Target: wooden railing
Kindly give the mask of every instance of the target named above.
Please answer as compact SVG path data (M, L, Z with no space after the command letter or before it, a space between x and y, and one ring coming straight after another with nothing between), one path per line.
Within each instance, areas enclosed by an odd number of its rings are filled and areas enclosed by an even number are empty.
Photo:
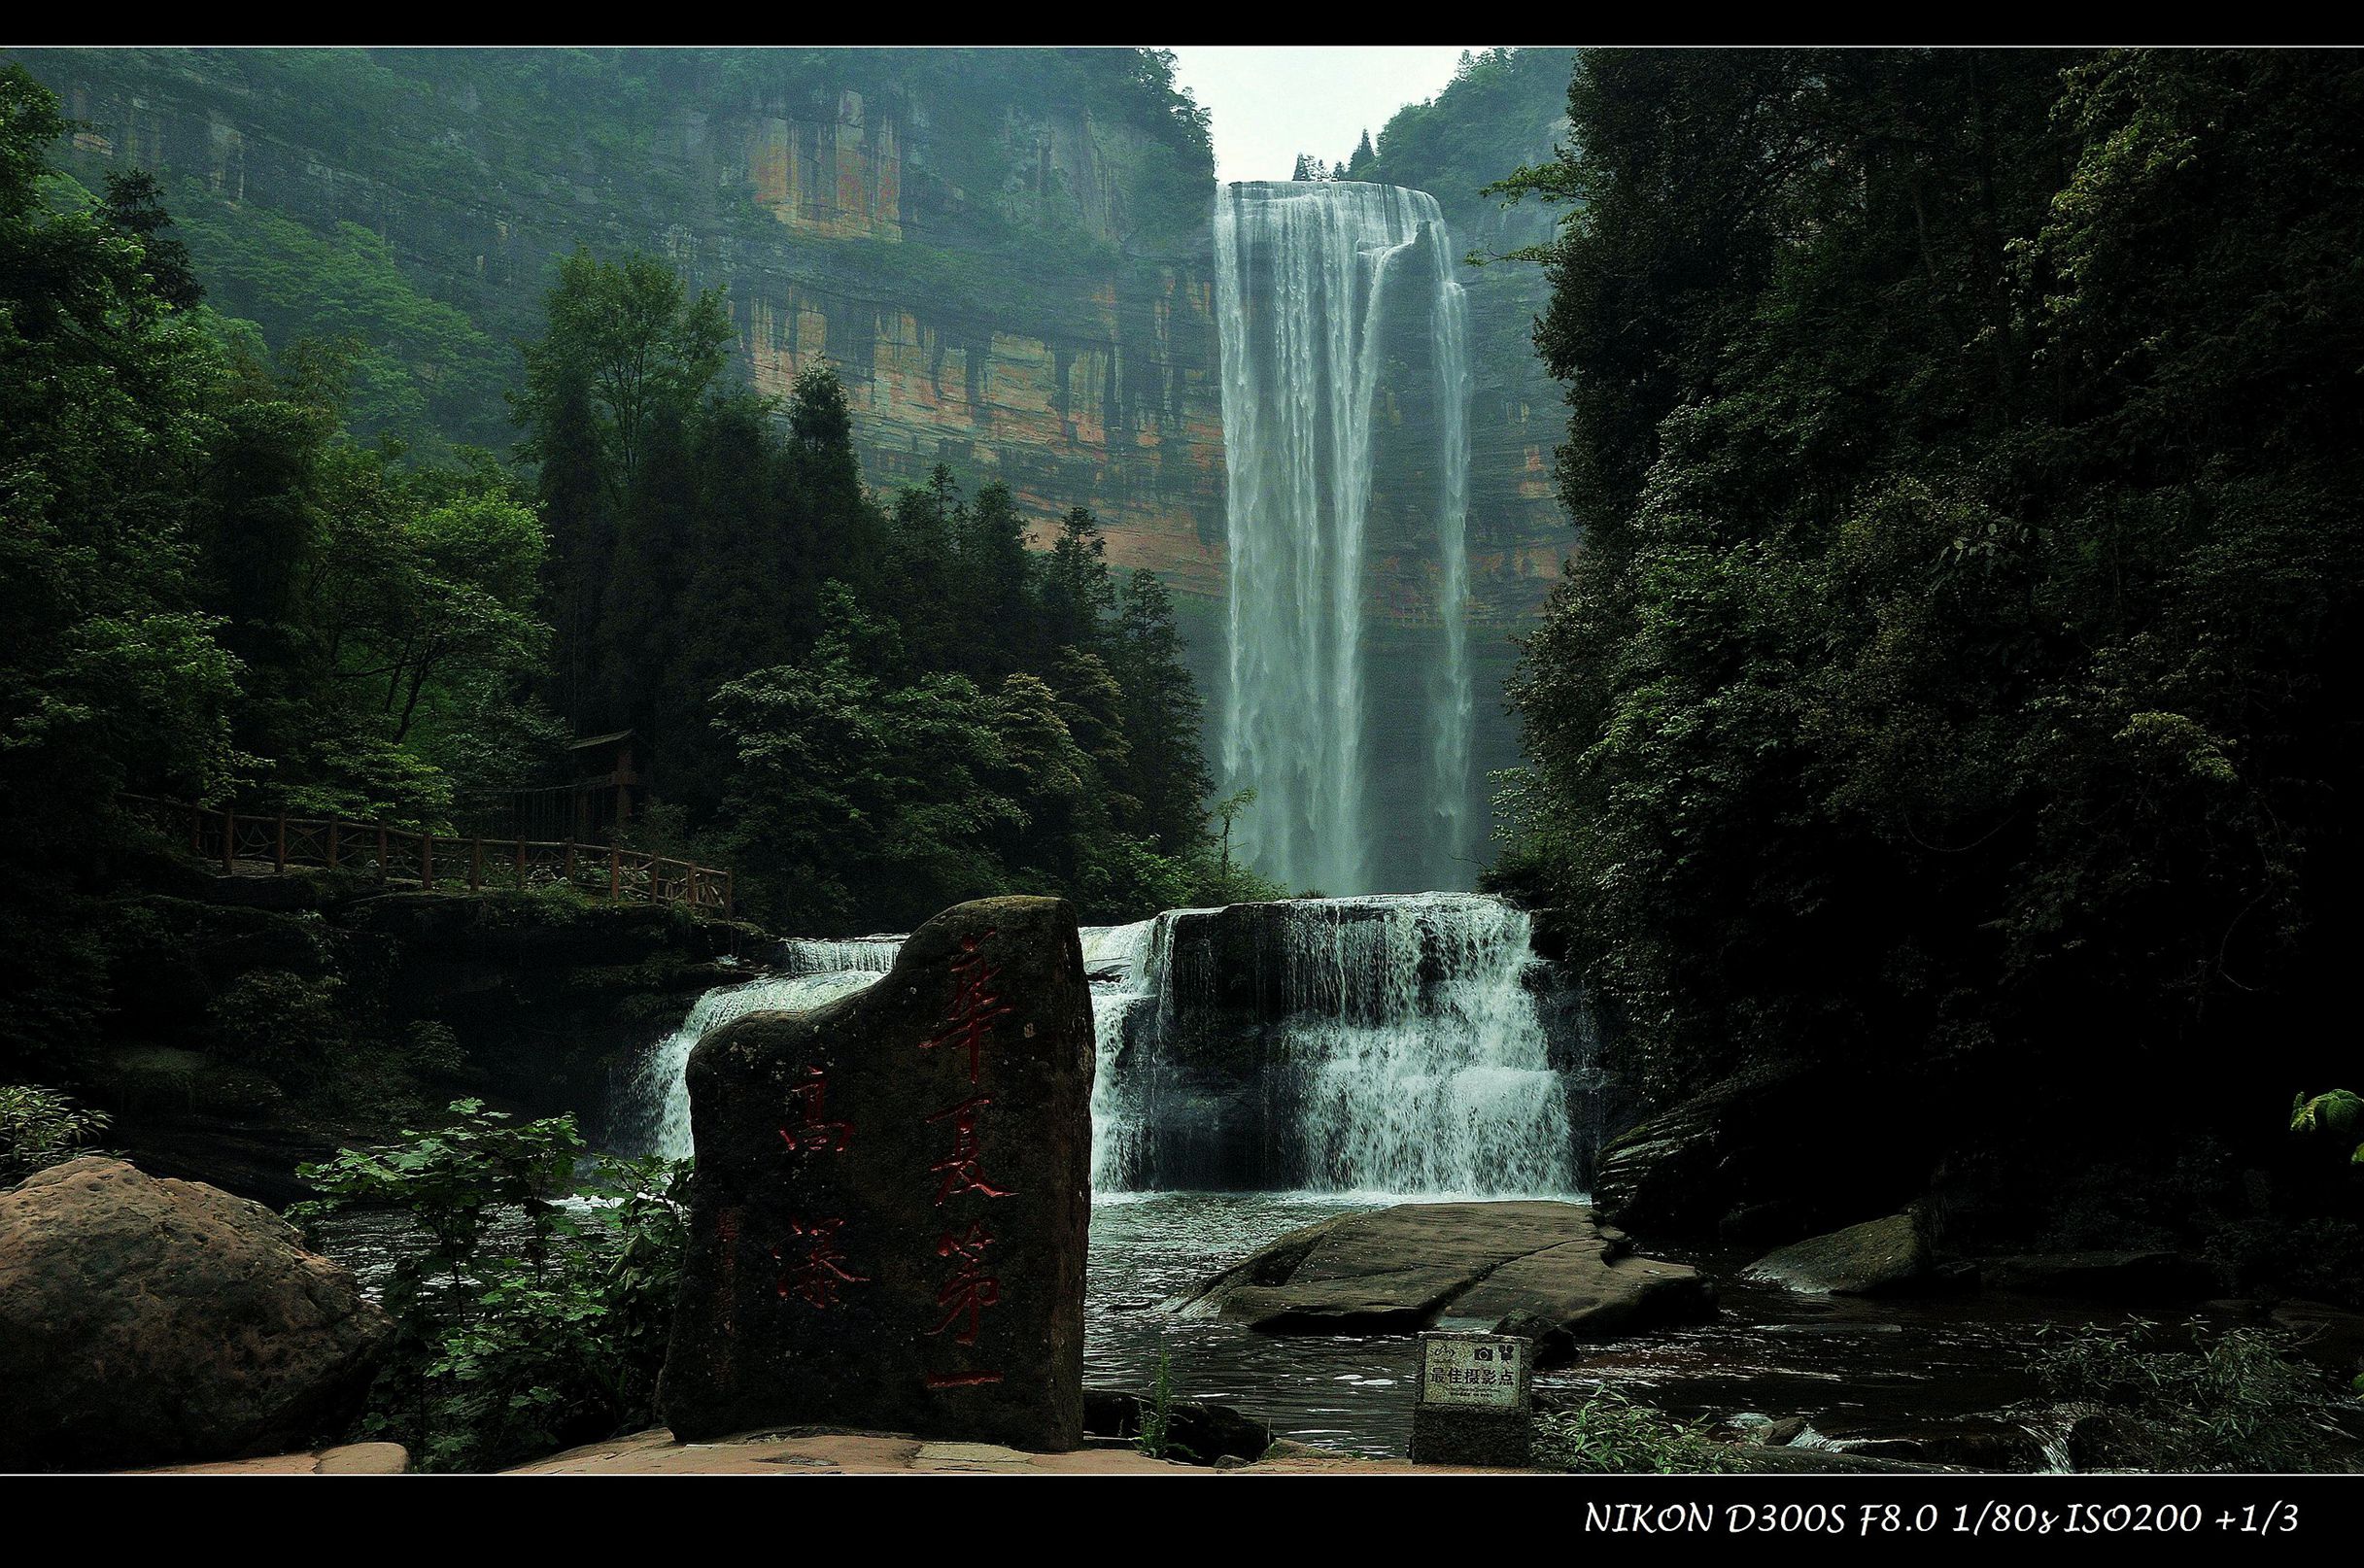
M225 874L284 874L292 868L354 871L431 889L440 886L526 891L562 885L617 902L679 903L731 915L736 911L731 871L611 845L444 835L340 820L242 813L148 797L122 796L122 800L201 859L218 865Z

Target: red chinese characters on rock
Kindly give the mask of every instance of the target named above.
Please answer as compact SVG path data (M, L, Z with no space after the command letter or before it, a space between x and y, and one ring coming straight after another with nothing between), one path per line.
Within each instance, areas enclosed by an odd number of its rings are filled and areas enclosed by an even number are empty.
M820 1067L807 1068L807 1080L789 1091L792 1125L779 1128L779 1135L787 1151L798 1154L823 1152L845 1153L850 1144L853 1128L851 1122L827 1119L826 1075Z
M843 1285L870 1283L868 1277L854 1275L844 1266L850 1261L839 1246L838 1234L844 1221L839 1217L807 1223L791 1218L792 1238L772 1249L772 1258L783 1266L775 1288L782 1299L801 1299L818 1311L841 1305Z
M936 1254L941 1258L957 1258L954 1271L940 1288L938 1303L945 1314L929 1333L939 1336L965 1322L952 1336L961 1345L972 1346L976 1342L982 1311L1000 1303L1000 1281L987 1273L983 1252L994 1242L981 1221L972 1220L961 1234L946 1231L940 1236Z
M960 1193L975 1191L988 1198L1012 1197L1012 1192L993 1186L982 1173L983 1143L977 1126L980 1115L993 1103L990 1097L977 1096L928 1116L929 1123L950 1122L953 1129L953 1146L950 1155L929 1167L931 1174L940 1177L935 1202L939 1208Z
M966 1049L970 1082L979 1081L982 1048L995 1021L1015 1009L990 986L1000 970L985 962L981 944L995 934L991 929L960 939L961 954L949 966L955 980L955 994L948 1015L932 1036L920 1042L923 1050L954 1045Z
M965 1054L969 1082L975 1086L983 1080L986 1048L997 1021L1015 1010L992 986L999 971L987 959L983 946L993 931L961 938L959 952L950 965L954 994L944 1019L921 1044L923 1052L947 1048ZM928 1336L945 1336L963 1347L976 1345L984 1312L1003 1302L1002 1286L985 1256L995 1240L980 1218L960 1223L948 1219L937 1242L936 1255L952 1266L940 1285L937 1304L942 1314ZM987 1176L980 1118L993 1102L991 1095L975 1094L925 1118L950 1128L950 1153L928 1168L937 1182L934 1203L939 1209L971 1196L990 1201L1014 1196ZM1001 1374L989 1370L929 1373L926 1385L940 1390L1000 1382Z

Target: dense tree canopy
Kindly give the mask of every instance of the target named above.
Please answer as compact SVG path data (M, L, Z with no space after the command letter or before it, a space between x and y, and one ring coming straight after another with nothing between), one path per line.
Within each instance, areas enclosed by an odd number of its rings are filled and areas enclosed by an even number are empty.
M1940 1147L1948 1113L2131 1117L2155 1095L2191 1117L2269 1118L2347 1046L2332 986L2355 933L2357 721L2338 672L2355 663L2364 530L2357 509L2364 358L2364 71L2345 55L2227 51L2104 54L1784 51L1588 53L1571 87L1568 151L1511 185L1571 204L1548 261L1556 294L1536 339L1572 402L1559 482L1585 535L1513 689L1531 764L1509 794L1518 838L1503 874L1567 909L1593 974L1622 1021L1621 1065L1660 1097L1768 1060L1855 1062L1912 1076ZM2189 1092L2202 1074L2228 1088L2202 1107Z
M1042 554L1006 487L964 494L946 473L883 504L864 490L843 389L816 368L775 401L734 380L728 312L654 257L578 253L559 264L512 392L518 463L464 446L413 452L386 431L382 347L337 329L357 312L378 324L400 299L323 251L282 248L322 285L315 315L270 332L214 308L154 182L135 169L94 197L51 161L68 125L52 94L15 66L0 74L0 776L21 850L22 894L0 911L0 1051L48 1058L86 1038L108 1006L109 904L147 839L127 792L452 833L492 824L515 791L567 780L565 736L632 727L656 760L656 809L629 833L733 868L748 912L806 930L910 926L954 900L999 891L1065 892L1096 918L1127 918L1255 881L1210 853L1197 704L1163 589L1145 574L1113 580L1090 511L1077 506ZM455 362L451 394L490 397L471 348Z

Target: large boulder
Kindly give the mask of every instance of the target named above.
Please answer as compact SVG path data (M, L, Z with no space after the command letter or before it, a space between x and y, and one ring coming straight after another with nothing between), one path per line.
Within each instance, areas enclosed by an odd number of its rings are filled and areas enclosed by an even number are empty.
M1810 1294L1875 1295L1909 1289L1922 1281L1933 1267L1931 1250L1920 1224L1912 1214L1901 1213L1851 1226L1775 1250L1749 1267L1748 1275Z
M1397 1333L1436 1327L1513 1333L1535 1339L1545 1357L1563 1358L1573 1343L1706 1316L1714 1295L1697 1272L1682 1265L1629 1255L1621 1238L1603 1236L1588 1205L1545 1201L1406 1204L1337 1218L1292 1232L1197 1287L1179 1304L1186 1315L1215 1315L1271 1333Z
M2019 1254L1984 1258L1979 1261L1980 1281L1986 1289L2028 1295L2065 1297L2125 1305L2166 1300L2200 1300L2215 1282L2206 1265L2171 1251L2156 1249L2118 1249Z
M199 1183L155 1179L121 1160L87 1155L34 1175L0 1201L0 1470L125 1468L229 1458L299 1448L341 1435L356 1416L393 1327L343 1268L304 1249L294 1228L268 1209Z
M1933 1162L1923 1130L1892 1108L1910 1101L1913 1090L1829 1069L1802 1068L1738 1076L1655 1113L1607 1142L1598 1156L1590 1191L1603 1216L1645 1237L1685 1236L1770 1245L1816 1234L1881 1208L1901 1207L1927 1189Z

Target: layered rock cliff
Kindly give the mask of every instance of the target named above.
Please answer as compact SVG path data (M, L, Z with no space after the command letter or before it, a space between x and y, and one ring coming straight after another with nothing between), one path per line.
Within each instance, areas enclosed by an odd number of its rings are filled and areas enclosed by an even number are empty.
M507 442L501 393L516 370L511 340L533 334L554 257L577 245L665 254L694 282L726 290L748 375L759 389L781 392L805 365L830 362L848 383L866 475L881 489L918 481L942 461L971 485L1001 478L1039 526L1088 503L1106 524L1114 564L1151 566L1186 597L1222 594L1224 477L1208 219L1213 170L1202 124L1153 56L1128 50L830 50L749 51L13 51L85 123L71 157L86 181L127 164L157 171L218 306L259 323L275 346L304 334L358 336L366 350L357 397L365 418L411 441ZM1473 272L1472 614L1480 626L1513 626L1532 608L1568 540L1548 477L1560 402L1525 339L1542 289L1538 268ZM1501 249L1500 215L1475 189L1551 144L1566 61L1543 56L1525 63L1510 95L1490 77L1465 79L1389 124L1373 179L1433 190L1465 245ZM1390 529L1385 503L1375 509L1375 616L1410 630L1431 622L1436 565L1423 529ZM1465 168L1438 152L1477 135L1489 150Z
M1113 562L1153 566L1184 592L1217 593L1224 481L1203 212L1213 174L1202 131L1145 58L1130 51L27 51L17 55L86 123L73 149L79 173L135 164L159 172L218 303L280 339L344 324L419 383L422 434L499 439L497 390L468 410L437 409L433 388L532 332L553 258L578 244L665 254L695 283L726 290L748 373L759 390L783 392L800 369L826 359L847 381L867 477L882 489L921 480L942 461L971 484L1004 479L1039 523L1089 503L1108 526ZM368 260L375 240L394 265L363 280L377 295L327 321L304 295L326 257L285 253L314 235Z

